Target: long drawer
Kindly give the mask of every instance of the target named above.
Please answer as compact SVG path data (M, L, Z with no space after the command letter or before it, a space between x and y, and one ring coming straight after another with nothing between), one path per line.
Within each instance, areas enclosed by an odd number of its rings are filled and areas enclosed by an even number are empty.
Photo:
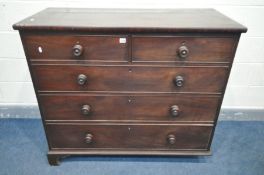
M85 148L89 149L118 148L127 149L125 148L138 149L142 148L153 149L172 149L187 150L194 149L205 150L208 148L208 144L212 130L212 126L208 125L203 126L187 125L150 125L142 124L144 125L136 124L120 124L116 125L102 124L99 125L95 124L47 124L47 132L50 145L52 149L59 148Z
M37 90L42 91L119 91L164 92L188 92L217 93L221 93L224 88L228 73L228 67L167 67L133 66L95 66L73 65L32 65L32 71L35 81Z
M111 61L128 62L128 51L127 36L117 35L35 35L31 34L23 37L26 51L28 56L31 60L85 60Z
M150 121L167 121L171 122L184 121L214 122L215 117L220 100L220 96L214 96L210 97L202 96L178 95L137 95L132 95L128 96L124 95L114 95L92 94L81 94L77 95L69 94L59 94L55 95L45 94L40 94L39 97L40 106L45 120L75 120L98 121L109 121L113 120L120 121L137 121L141 120Z
M136 62L149 61L176 61L199 62L231 62L233 57L233 50L235 46L236 40L232 37L210 37L202 36L204 37L190 36L136 36L132 36L132 60Z

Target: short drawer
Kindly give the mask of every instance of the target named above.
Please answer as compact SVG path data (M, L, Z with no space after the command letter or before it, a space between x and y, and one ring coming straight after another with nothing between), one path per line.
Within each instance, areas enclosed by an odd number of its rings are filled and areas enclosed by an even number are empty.
M177 61L184 62L182 61L193 62L231 62L233 57L233 50L235 46L236 40L232 37L198 37L194 36L186 37L185 36L179 37L155 36L151 37L145 36L132 36L132 60L136 62L153 61Z
M48 124L47 127L48 140L52 149L57 148L68 148L72 149L74 148L101 149L105 148L138 149L146 148L151 149L171 149L185 150L195 149L204 150L208 148L208 144L213 126L179 125L154 125L150 124L146 125L134 124L118 124L114 125L104 124Z
M158 92L199 92L218 93L222 93L224 88L228 73L228 67L159 67L137 66L91 66L69 65L32 65L32 71L35 81L37 90L44 91L125 91Z
M22 37L25 48L26 53L29 59L34 59L41 60L39 59L50 60L82 60L117 61L124 62L128 61L127 36L113 35L100 36L86 35L26 35Z
M213 96L209 97L203 96L177 95L164 95L160 96L142 95L134 95L127 96L119 95L81 94L77 95L63 94L52 95L44 94L40 94L39 97L40 106L45 120L75 120L98 121L109 121L113 120L118 121L157 121L155 122L164 121L172 122L183 121L213 122L214 121L220 100L220 96Z

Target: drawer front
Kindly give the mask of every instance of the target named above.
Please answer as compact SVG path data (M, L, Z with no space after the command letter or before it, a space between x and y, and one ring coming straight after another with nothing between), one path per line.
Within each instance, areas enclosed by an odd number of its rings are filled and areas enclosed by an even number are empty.
M115 35L111 36L96 36L74 35L28 35L23 37L23 41L26 48L26 52L29 59L33 59L56 60L92 60L119 61L123 62L128 60L127 37ZM120 38L124 42L120 43Z
M85 148L89 149L94 148L128 148L135 149L139 148L164 149L207 149L209 139L211 134L212 126L197 126L175 125L112 125L104 124L106 125L92 124L80 124L76 125L72 124L48 124L47 127L48 138L50 143L51 148Z
M180 95L166 96L114 96L110 95L106 96L102 95L89 95L85 94L77 95L66 95L39 95L40 106L46 120L85 120L89 121L102 120L106 121L115 120L125 120L129 121L133 120L160 121L167 121L171 122L176 121L202 121L213 122L215 117L218 105L220 101L220 97L203 97L205 96L196 97Z
M132 55L133 61L179 61L202 62L230 62L233 57L233 49L235 45L235 39L231 37L221 37L217 38L209 37L164 37L166 36L158 37L134 36L132 39Z
M140 66L136 67L122 66L97 66L93 67L89 66L56 66L42 65L36 66L32 66L33 73L37 85L37 89L43 91L122 91L161 92L198 92L221 93L224 87L228 73L228 67L150 67ZM86 82L83 85L82 82Z

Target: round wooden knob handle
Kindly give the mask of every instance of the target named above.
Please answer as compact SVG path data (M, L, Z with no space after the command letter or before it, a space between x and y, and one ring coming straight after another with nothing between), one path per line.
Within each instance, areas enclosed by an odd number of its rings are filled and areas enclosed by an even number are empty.
M73 46L72 51L74 56L78 57L82 55L83 51L83 47L81 45L77 44Z
M174 106L171 106L170 110L171 116L176 117L178 116L180 111L178 106L176 105L172 105Z
M184 78L181 76L176 76L174 79L174 84L178 87L182 87L184 83Z
M189 48L188 50L187 46L180 46L178 49L178 54L180 58L186 58L187 57L189 53Z
M89 133L87 135L86 133L85 140L85 141L87 144L92 143L93 139L93 135Z
M81 109L82 114L87 116L88 115L91 113L91 106L89 105L83 105Z
M175 135L171 134L170 133L167 137L167 139L168 143L172 145L175 144L176 140Z
M81 75L78 75L77 79L77 83L80 85L84 85L87 81L87 76L83 74L79 74Z

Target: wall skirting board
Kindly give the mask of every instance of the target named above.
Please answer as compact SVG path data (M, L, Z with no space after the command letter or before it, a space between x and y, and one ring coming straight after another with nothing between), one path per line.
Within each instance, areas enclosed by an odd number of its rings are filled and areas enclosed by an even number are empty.
M237 120L241 121L246 120L264 120L264 109L254 108L222 108L221 111L219 120ZM39 109L37 105L0 105L0 118L40 118L40 116Z
M40 118L40 114L39 109L37 105L0 105L0 118Z

